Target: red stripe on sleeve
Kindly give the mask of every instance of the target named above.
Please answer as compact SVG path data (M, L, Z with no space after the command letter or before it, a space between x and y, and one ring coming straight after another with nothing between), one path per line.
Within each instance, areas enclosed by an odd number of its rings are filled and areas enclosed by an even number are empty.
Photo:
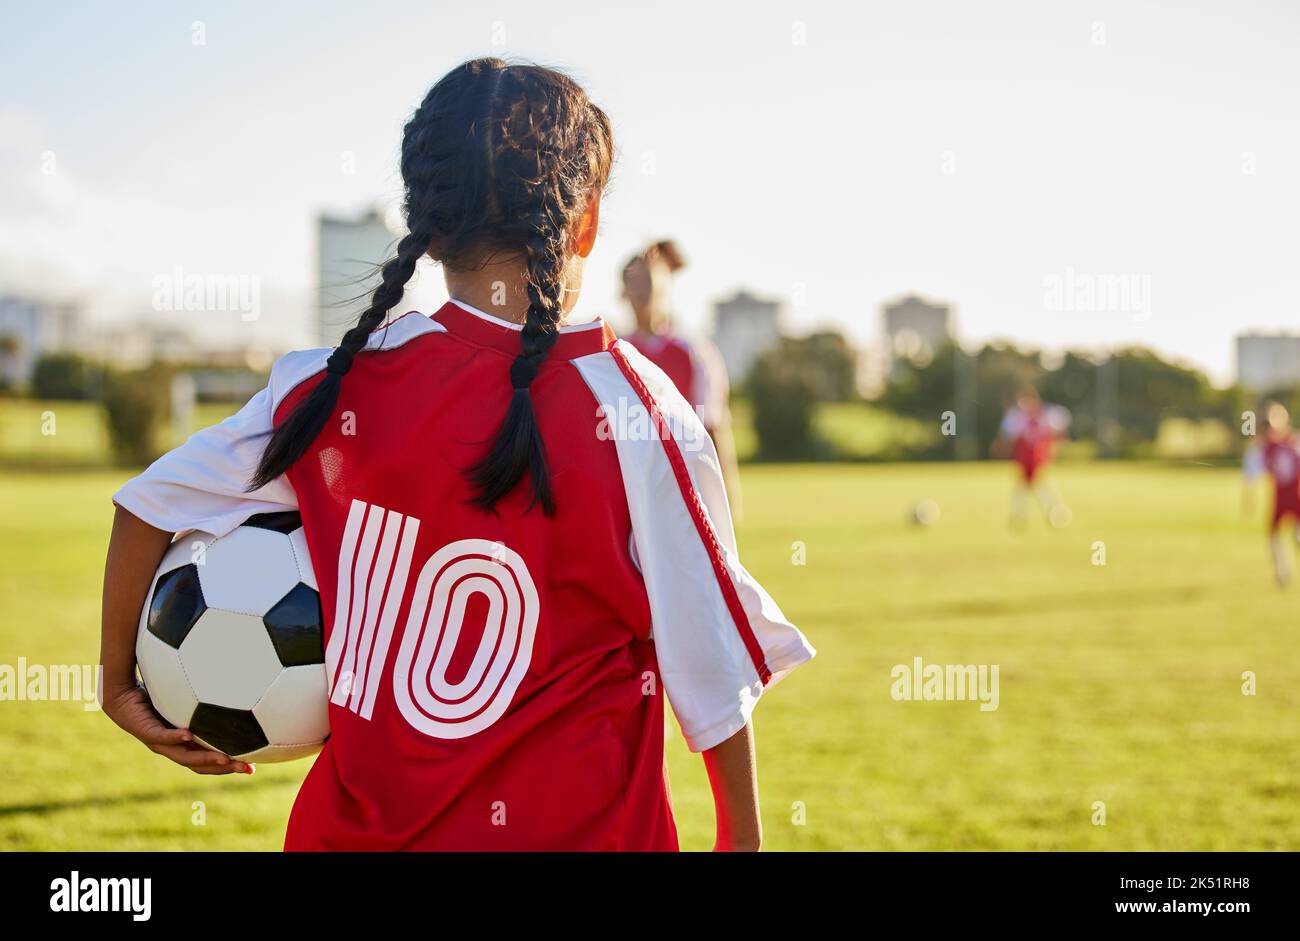
M706 514L698 493L693 486L682 453L649 389L618 347L613 345L609 350L625 377L647 409L675 476L681 494L711 561L715 576L737 630L763 685L768 685L772 673L765 662L765 657L725 565L722 548Z

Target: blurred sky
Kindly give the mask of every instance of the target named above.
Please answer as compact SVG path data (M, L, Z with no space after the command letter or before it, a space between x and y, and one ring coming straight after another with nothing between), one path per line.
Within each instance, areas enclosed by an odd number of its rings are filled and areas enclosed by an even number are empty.
M567 67L613 117L620 156L579 315L622 314L616 274L627 254L646 239L671 233L691 258L676 291L684 325L706 330L713 300L742 285L785 298L791 329L836 324L861 340L877 336L880 301L910 290L955 302L964 338L1008 337L1049 346L1145 342L1231 379L1232 335L1250 327L1300 328L1300 54L1300 5L1292 3L730 3L427 2L308 3L9 3L0 12L0 289L18 286L81 296L104 316L148 310L152 278L180 266L188 273L257 275L263 293L261 330L285 343L308 339L317 211L351 212L400 192L396 163L402 123L433 81L464 57L491 53ZM1044 279L1078 274L1148 277L1151 313L1049 310ZM421 292L438 294L441 280L426 273ZM204 23L206 45L192 44L194 21ZM355 154L355 174L343 173L344 153Z

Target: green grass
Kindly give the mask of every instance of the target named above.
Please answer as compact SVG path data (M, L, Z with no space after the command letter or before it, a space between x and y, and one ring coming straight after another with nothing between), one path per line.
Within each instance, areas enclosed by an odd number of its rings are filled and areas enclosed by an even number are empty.
M75 467L84 469L110 465L109 444L103 410L99 403L78 401L48 401L22 398L0 397L0 467L49 469ZM167 427L160 435L164 447L177 445L193 431L215 424L237 410L239 405L227 403L202 403L194 408L188 428Z
M756 719L767 846L772 849L1300 849L1300 585L1285 592L1272 585L1260 519L1241 516L1236 474L1212 469L1086 464L1061 466L1056 479L1075 512L1071 527L1053 532L1038 520L1024 532L1010 532L1004 519L1010 474L1002 466L760 466L746 468L742 552L747 564L819 648L819 657L778 685L758 708ZM261 767L255 777L200 778L151 755L101 717L75 703L0 702L0 847L10 849L276 849L305 763ZM98 594L111 491L121 474L0 474L0 663L93 663L97 654ZM897 702L890 698L890 668L919 655L928 663L999 664L1001 708L988 714L971 702ZM683 845L693 850L710 846L712 815L703 769L674 736L668 758ZM907 524L907 509L923 497L938 501L943 517L928 529ZM1241 695L1241 673L1258 675L1258 696ZM1090 824L1094 801L1106 802L1107 825ZM1105 542L1106 566L1092 565L1094 541ZM791 564L796 541L806 546L806 565ZM190 822L198 801L206 806L206 826ZM805 825L791 822L797 805L805 809Z
M813 417L813 432L816 437L829 445L838 459L849 461L896 459L904 453L915 453L938 437L938 427L897 415L868 402L822 402L815 407ZM758 441L753 426L753 409L749 400L738 396L731 401L732 424L737 456L743 462L757 457Z
M819 404L814 414L814 433L832 444L838 457L845 460L874 459L887 459L903 453L915 453L933 442L938 436L937 425L927 425L915 420L903 417L866 402L829 402Z

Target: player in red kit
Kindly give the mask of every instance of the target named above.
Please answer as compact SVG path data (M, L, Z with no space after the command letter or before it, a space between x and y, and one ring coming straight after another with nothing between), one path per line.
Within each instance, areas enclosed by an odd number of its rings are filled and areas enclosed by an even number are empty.
M103 644L105 712L157 752L204 773L243 770L161 724L134 683L133 629L153 571L173 533L200 528L220 537L254 513L290 509L300 512L325 614L330 737L301 786L284 841L290 850L673 850L678 846L664 767L664 693L691 749L702 752L715 797L718 849L757 849L760 835L750 713L768 687L814 654L808 643L741 563L715 450L696 412L663 373L600 321L574 322L585 260L594 247L613 151L609 120L569 78L552 70L482 58L456 67L433 87L405 127L401 157L407 228L365 311L337 348L290 353L275 364L268 386L232 418L195 436L120 489L105 582ZM388 318L422 257L441 262L451 300L436 312Z
M1070 514L1053 486L1044 479L1044 470L1054 457L1056 440L1064 435L1069 426L1070 414L1064 407L1044 404L1034 389L1025 387L1017 396L1015 404L1005 413L993 451L994 455L1009 456L1016 466L1018 479L1012 496L1012 522L1021 526L1027 521L1028 505L1031 493L1036 495L1043 512L1054 526L1065 525Z
M685 267L685 258L673 240L660 240L629 259L622 272L624 296L634 315L636 328L626 339L651 362L663 370L683 396L695 409L718 451L734 514L739 515L740 492L738 470L729 409L729 380L720 355L712 344L703 340L688 340L674 331L671 314L671 283L674 274Z
M1269 530L1270 545L1276 579L1281 586L1289 583L1293 575L1293 559L1282 532L1282 521L1290 519L1294 539L1300 539L1300 444L1291 426L1287 410L1280 403L1272 402L1266 408L1265 429L1260 441L1247 450L1244 462L1245 479L1249 485L1266 472L1274 484L1274 498Z

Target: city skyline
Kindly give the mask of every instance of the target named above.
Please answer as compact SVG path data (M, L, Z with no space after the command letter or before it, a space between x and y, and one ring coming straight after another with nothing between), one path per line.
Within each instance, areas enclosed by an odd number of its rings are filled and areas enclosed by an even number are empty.
M30 10L6 10L2 47L0 288L89 298L97 315L149 310L153 279L175 271L255 277L261 289L261 322L215 318L203 327L301 345L311 328L316 216L395 203L400 124L431 82L456 61L479 53L531 59L568 68L613 117L620 155L578 318L603 314L625 324L617 280L624 258L650 238L674 235L689 256L675 293L683 324L704 333L715 303L742 287L783 301L790 331L835 326L859 344L879 340L881 303L913 292L952 303L963 340L1007 339L1049 349L1146 345L1230 382L1236 334L1300 330L1295 219L1300 132L1282 109L1300 81L1293 55L1298 14L1282 6L1260 6L1245 20L1226 11L1180 10L1175 31L1160 6L974 11L949 2L913 8L760 4L744 19L669 2L649 13L634 42L602 42L602 25L587 18L503 3L486 12L396 4L382 13L227 6L194 12L154 5L128 25L107 8L71 4L61 21ZM297 69L307 46L340 62L337 70ZM442 285L426 269L417 292L436 304Z

